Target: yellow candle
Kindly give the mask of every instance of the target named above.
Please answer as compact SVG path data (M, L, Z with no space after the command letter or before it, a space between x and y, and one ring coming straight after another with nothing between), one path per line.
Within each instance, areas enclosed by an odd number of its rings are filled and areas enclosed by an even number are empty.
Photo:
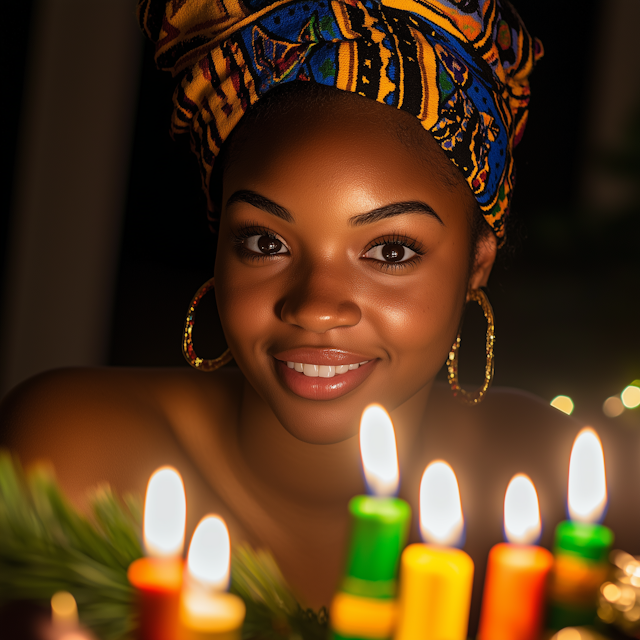
M203 518L194 532L188 553L185 582L180 600L179 618L180 624L179 640L240 640L242 626L246 611L244 603L239 597L226 592L229 584L230 566L230 542L229 535L225 522L218 516L209 515Z
M466 640L467 634L474 565L470 557L464 551L446 545L460 544L465 530L457 481L451 468L445 462L437 461L429 465L423 475L420 492L420 521L423 539L432 544L414 544L406 547L401 559L398 622L393 640Z

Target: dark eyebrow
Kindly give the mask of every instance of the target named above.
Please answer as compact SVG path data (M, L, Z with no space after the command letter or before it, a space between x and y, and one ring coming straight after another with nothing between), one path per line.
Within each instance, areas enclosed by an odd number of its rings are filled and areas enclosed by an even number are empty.
M237 202L244 202L249 204L270 214L280 218L288 222L293 223L294 219L290 212L285 208L269 199L250 190L240 190L233 193L227 201L226 206L230 205Z
M349 223L353 226L360 226L374 223L384 219L400 215L414 213L425 214L437 220L440 224L444 226L444 224L436 212L428 205L419 201L408 201L395 203L377 208L366 213L355 216L349 219Z

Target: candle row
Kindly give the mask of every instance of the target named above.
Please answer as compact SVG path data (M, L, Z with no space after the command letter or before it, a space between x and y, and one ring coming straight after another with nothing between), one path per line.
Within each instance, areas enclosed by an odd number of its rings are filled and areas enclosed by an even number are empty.
M170 467L163 467L155 472L149 480L145 501L143 531L145 556L131 564L128 570L128 578L137 593L139 623L138 640L240 640L240 633L245 615L245 605L241 599L227 592L230 580L230 542L228 530L222 518L215 515L208 515L200 521L192 537L185 565L182 560L186 526L186 499L183 482L178 472Z
M373 405L363 413L360 434L363 469L370 495L353 498L349 506L353 523L344 578L329 610L333 640L379 639L410 640L465 640L467 633L474 566L470 557L463 551L465 529L458 485L453 470L443 461L432 462L424 472L420 489L420 528L424 544L412 544L405 548L411 514L409 504L398 498L399 472L395 438L390 418L381 406ZM511 480L505 496L505 542L494 546L489 555L478 638L482 640L537 640L545 620L551 629L594 622L597 592L606 575L607 557L613 541L612 531L597 523L604 514L607 500L603 453L599 440L593 429L584 429L574 442L569 471L569 521L561 523L556 530L555 558L545 549L535 545L541 534L540 512L535 488L528 477L520 473ZM545 607L547 594L551 603ZM395 583L399 571L400 585Z

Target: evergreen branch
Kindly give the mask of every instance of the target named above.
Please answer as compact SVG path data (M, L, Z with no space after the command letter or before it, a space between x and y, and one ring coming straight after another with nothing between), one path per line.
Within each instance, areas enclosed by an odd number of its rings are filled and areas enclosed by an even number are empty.
M130 563L141 556L141 500L126 495L122 501L105 484L90 494L91 519L80 514L61 493L50 468L38 466L26 476L18 462L7 452L0 451L0 604L20 599L47 602L57 590L70 591L76 600L81 621L103 640L128 640L135 630L134 592L128 582L126 572ZM247 613L242 635L244 640L324 640L327 632L327 614L323 608L319 613L303 609L292 594L273 557L267 551L255 551L246 545L235 548L232 562L231 589L246 601Z

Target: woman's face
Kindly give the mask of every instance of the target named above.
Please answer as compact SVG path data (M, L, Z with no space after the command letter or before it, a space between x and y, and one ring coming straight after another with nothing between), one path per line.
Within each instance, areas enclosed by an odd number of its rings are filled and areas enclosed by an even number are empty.
M308 443L336 443L357 434L362 408L376 401L392 412L420 392L426 396L457 334L468 286L478 287L488 278L492 258L472 275L469 283L471 193L462 179L456 176L440 148L411 115L350 95L319 107L298 107L243 128L234 141L224 175L222 209L215 273L217 303L227 342L242 373L287 431Z

